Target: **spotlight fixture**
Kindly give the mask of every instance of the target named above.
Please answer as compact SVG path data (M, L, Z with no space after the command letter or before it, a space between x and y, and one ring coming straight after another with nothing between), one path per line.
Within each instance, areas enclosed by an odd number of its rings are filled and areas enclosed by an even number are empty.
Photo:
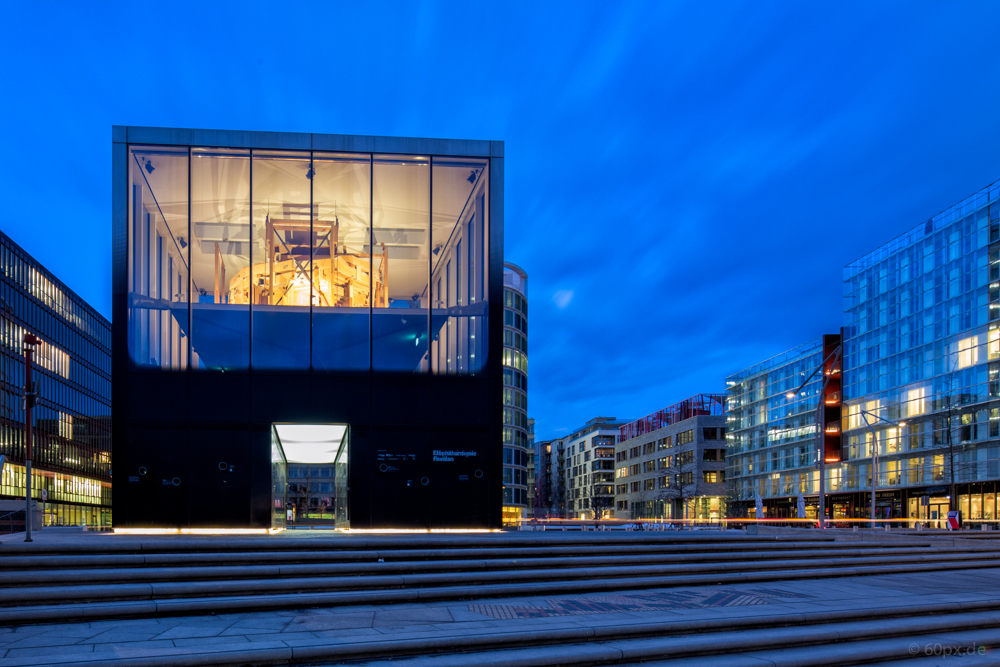
M147 172L151 174L155 169L155 167L151 164L151 160L147 158L145 165L144 165L147 171Z
M469 177L467 178L468 182L473 183L475 182L477 173L474 169L470 173Z
M437 256L441 250L443 245L439 244L432 250L433 255Z
M187 242L184 237L178 237L178 245L179 243L181 249L185 249L187 246Z
M311 180L313 177L315 173L315 172L311 165L307 171L306 178Z

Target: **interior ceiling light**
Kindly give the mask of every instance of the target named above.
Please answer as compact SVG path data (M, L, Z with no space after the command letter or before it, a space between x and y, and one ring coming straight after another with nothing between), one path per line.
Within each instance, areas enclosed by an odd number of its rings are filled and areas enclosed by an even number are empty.
M147 171L147 172L151 174L155 169L155 167L151 164L151 160L147 158L145 165L144 165Z
M346 425L326 424L281 424L275 426L283 450L288 463L333 463L346 433Z

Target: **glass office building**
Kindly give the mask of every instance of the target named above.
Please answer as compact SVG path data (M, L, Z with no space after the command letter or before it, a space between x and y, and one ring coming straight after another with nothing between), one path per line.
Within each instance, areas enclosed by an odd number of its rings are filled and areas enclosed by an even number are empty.
M511 263L504 263L504 326L503 330L504 418L503 442L504 472L504 490L503 517L506 524L515 524L525 516L529 501L528 478L528 461L530 440L527 404L528 371L527 366L527 274L523 269Z
M501 512L501 423L503 302L502 142L114 127L113 132L114 224L115 372L121 399L113 422L127 476L116 502L116 526L281 527L287 501L274 478L285 465L336 466L338 524L357 528L498 526Z
M873 446L879 449L876 508L879 519L910 518L931 522L940 521L952 503L970 521L997 521L996 481L1000 479L1000 184L993 184L916 226L849 265L844 269L845 403L845 482L850 488L871 489ZM862 409L896 424L875 423L876 443L862 419ZM855 512L866 517L870 503L863 495L856 498ZM950 499L953 483L957 497Z
M767 518L797 517L797 500L799 493L806 497L807 517L818 517L817 411L823 375L813 372L835 351L840 335L830 335L815 339L728 377L726 397L726 431L727 435L726 478L730 517L756 516L755 498L760 495ZM840 473L831 459L827 472L828 481L827 492L839 490ZM830 447L828 459L835 458L836 447ZM787 395L802 386L801 391L791 398ZM840 372L839 359L838 364L829 370ZM831 414L833 420L839 419L839 414ZM802 387L811 374L813 378Z
M43 342L35 348L32 377L38 382L39 397L33 411L32 494L41 508L43 490L48 498L44 503L46 525L111 525L111 324L7 236L0 232L0 372L4 381L0 387L0 452L9 459L0 476L0 498L13 500L25 498L24 379L24 333L32 333Z
M1000 184L992 184L844 267L843 281L844 309L842 380L833 381L823 399L830 420L824 429L827 506L830 519L869 519L874 481L876 518L941 525L949 508L960 509L966 521L996 523L1000 480ZM760 493L768 517L794 517L797 493L807 494L807 516L815 518L818 489L816 421L820 376L816 376L793 401L785 398L835 347L835 337L826 336L729 378L728 394L729 430L728 480L735 514L753 515L755 495Z

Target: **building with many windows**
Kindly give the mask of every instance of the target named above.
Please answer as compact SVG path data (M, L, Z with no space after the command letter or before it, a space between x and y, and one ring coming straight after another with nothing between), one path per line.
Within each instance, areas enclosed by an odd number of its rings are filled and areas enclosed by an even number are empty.
M836 353L840 334L821 337L746 369L727 378L726 417L728 448L726 471L730 505L729 512L732 517L754 516L756 497L761 496L767 518L789 518L797 516L799 493L805 497L807 517L816 519L818 507L817 408L824 375L814 372L828 357L831 373L826 377L838 377L842 361ZM829 447L828 457L832 466L839 460L839 413L830 412L831 434L823 433ZM828 475L827 492L842 492L841 481L837 475ZM831 401L839 403L839 397L831 395ZM828 383L827 390L840 388ZM800 386L802 391L789 398ZM838 504L837 514L843 510Z
M1000 183L994 183L847 265L844 272L844 441L842 465L830 472L840 477L847 491L871 488L873 449L878 450L876 513L882 519L904 517L933 522L942 518L949 507L960 510L967 520L995 522L1000 478ZM867 494L851 495L849 512L867 515ZM886 420L873 423L876 441L864 423L864 412Z
M876 518L940 523L949 509L960 509L965 520L996 523L1000 481L1000 183L992 184L844 267L844 319L841 366L825 368L833 378L822 398L827 419L823 431L827 512L832 520L870 518L874 481ZM826 336L729 378L729 478L735 513L752 511L755 496L759 492L768 516L794 516L795 495L806 495L807 516L815 517L818 492L816 408L820 399L820 375L791 400L784 394L795 389L822 361L832 365L838 336Z
M290 511L285 514L294 522L335 522L337 513L336 466L323 466L288 463L287 468L287 505Z
M514 524L528 515L527 510L531 501L529 494L529 453L532 435L527 414L528 381L527 354L527 303L528 284L526 271L511 263L504 263L503 369L504 379L503 397L504 427L503 431L504 523Z
M114 449L118 470L114 500L115 529L184 528L280 529L286 521L287 465L334 468L337 525L355 528L500 528L503 503L504 276L503 271L503 142L132 127L112 127Z
M717 521L726 517L725 479L726 435L723 396L718 394L699 394L643 418L621 426L615 451L614 498L614 514L615 518L672 520L685 519Z
M0 452L9 460L0 474L0 499L25 499L25 485L24 333L32 333L43 342L35 347L32 377L37 381L39 397L33 411L32 493L40 505L43 490L47 498L44 504L46 525L111 525L111 324L6 235L0 232Z
M556 444L564 458L562 492L564 499L564 510L566 518L587 519L611 516L614 506L614 457L619 428L624 422L611 417L596 417Z

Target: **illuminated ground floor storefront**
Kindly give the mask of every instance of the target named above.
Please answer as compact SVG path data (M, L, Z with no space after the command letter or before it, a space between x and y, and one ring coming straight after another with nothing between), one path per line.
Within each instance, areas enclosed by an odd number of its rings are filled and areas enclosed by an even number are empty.
M518 526L524 517L525 508L519 507L504 506L502 509L502 520L504 526Z
M632 502L628 508L619 506L615 513L615 518L666 520L672 520L719 521L726 518L726 499L721 496L696 496L691 498L675 499L662 499Z
M32 496L44 510L45 525L50 526L111 526L111 483L75 475L54 472L41 469L32 469ZM25 499L25 467L17 464L6 464L0 476L0 500Z
M932 527L943 527L951 502L949 486L939 484L934 486L876 491L876 520L889 523L895 520L909 524L920 522ZM992 524L995 528L1000 526L997 512L1000 507L1000 481L956 484L956 509L961 510L963 521L978 524ZM826 498L828 520L834 522L841 520L848 524L871 519L871 491L844 494L840 493L829 494ZM798 517L798 497L763 498L764 517L770 519L793 519ZM755 502L739 501L730 505L731 516L738 517L756 518ZM805 497L806 519L816 520L818 516L818 496Z

